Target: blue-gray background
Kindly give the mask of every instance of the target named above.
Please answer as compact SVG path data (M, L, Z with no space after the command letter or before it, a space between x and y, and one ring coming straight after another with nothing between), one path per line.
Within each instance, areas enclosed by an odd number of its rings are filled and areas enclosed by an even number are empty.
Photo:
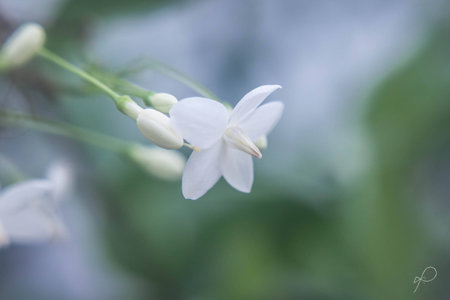
M197 202L182 199L180 183L165 183L144 174L140 169L112 153L64 139L23 129L1 128L0 151L31 176L41 177L47 165L59 157L70 158L76 167L77 189L63 208L69 234L68 241L35 246L14 246L0 251L0 299L448 299L450 274L450 152L450 9L447 1L396 0L392 1L327 1L263 0L259 1L19 0L0 0L0 37L2 41L22 22L37 21L48 30L48 47L80 66L96 63L114 71L146 56L159 59L191 76L233 104L247 92L261 84L279 84L284 87L270 97L285 102L284 116L270 136L263 160L255 162L256 179L251 195L238 193L222 181ZM37 59L27 66L0 78L1 106L66 121L129 140L145 141L130 120L118 113L108 99L64 71ZM131 75L130 79L149 89L171 93L180 98L196 95L190 88L150 70ZM414 295L413 278L432 265L439 271L435 281L423 284Z

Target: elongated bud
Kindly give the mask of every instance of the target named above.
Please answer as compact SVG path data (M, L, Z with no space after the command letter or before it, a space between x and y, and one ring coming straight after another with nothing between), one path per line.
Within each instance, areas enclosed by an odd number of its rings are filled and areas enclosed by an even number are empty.
M184 143L182 137L174 131L170 124L170 120L167 116L160 112L153 109L144 109L137 118L137 125L141 133L149 140L155 144L161 147L169 149L177 149L182 147Z
M265 136L263 136L261 137L255 141L255 145L257 146L260 151L262 151L266 149L268 144L267 137Z
M156 93L148 97L150 103L152 107L159 111L164 113L168 113L173 105L178 102L178 101L176 97L170 94L166 93Z
M258 158L263 157L259 149L243 131L238 127L231 127L226 130L224 136L226 142L227 142L236 148L240 150Z
M117 105L120 111L121 111L126 115L135 120L137 120L137 119L139 115L143 110L143 108L141 107L128 96L124 95L119 98L118 105Z
M25 63L35 55L43 46L45 42L46 36L44 29L40 25L33 23L26 23L21 26L7 39L2 48L0 54L2 64L7 68L17 67Z
M176 151L167 150L155 147L146 147L137 145L130 148L129 154L130 158L140 166L149 174L165 180L178 180L182 175L186 160L182 154Z

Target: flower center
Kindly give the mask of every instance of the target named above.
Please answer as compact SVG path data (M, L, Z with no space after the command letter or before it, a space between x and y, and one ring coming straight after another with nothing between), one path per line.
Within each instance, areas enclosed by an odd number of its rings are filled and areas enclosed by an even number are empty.
M257 146L253 143L247 134L245 134L241 128L234 126L226 129L224 136L225 141L234 147L240 150L258 158L262 157L261 153Z

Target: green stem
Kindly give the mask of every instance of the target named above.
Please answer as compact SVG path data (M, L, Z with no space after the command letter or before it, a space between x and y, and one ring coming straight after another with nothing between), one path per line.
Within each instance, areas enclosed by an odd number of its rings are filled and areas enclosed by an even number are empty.
M0 110L0 123L5 123L40 131L67 137L89 144L107 149L114 152L122 154L127 151L132 144L106 135L65 123L57 121L47 120L24 114L4 110Z
M166 64L156 60L149 58L144 60L140 60L136 62L136 66L123 71L118 75L125 76L129 73L139 72L148 68L152 69L173 79L189 87L200 94L208 98L216 100L223 103L214 93L205 87L195 80L176 69Z
M119 91L125 94L141 98L146 102L147 98L155 93L146 89L140 86L118 77L113 74L106 71L95 69L89 72L95 76L95 77L99 78L110 86Z
M150 91L147 90L137 85L119 78L116 78L113 80L117 82L117 88L121 91L130 95L138 97L144 100L145 101L150 96L154 94L154 92Z
M79 76L92 84L96 86L112 98L117 105L119 105L121 96L106 85L102 82L96 78L84 71L70 63L56 54L55 54L47 49L43 48L38 53L41 57L46 59L71 72Z

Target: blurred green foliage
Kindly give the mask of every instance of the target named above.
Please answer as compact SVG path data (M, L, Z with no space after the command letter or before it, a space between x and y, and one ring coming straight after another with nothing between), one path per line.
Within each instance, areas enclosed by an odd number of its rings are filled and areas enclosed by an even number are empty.
M233 191L222 182L205 197L195 202L181 199L178 185L164 184L148 179L134 170L127 170L116 182L105 182L105 208L109 220L105 227L110 255L119 265L148 282L148 294L158 298L175 299L411 299L414 286L411 281L423 271L425 261L441 262L449 257L428 258L425 250L433 247L416 201L427 201L414 196L414 167L432 154L443 150L443 140L449 140L450 114L450 79L448 69L441 64L450 62L448 32L441 31L412 59L389 76L375 92L366 119L367 131L372 140L372 168L349 190L337 190L334 197L313 208L310 200L281 192L269 182L258 183L251 195L243 195ZM432 282L436 290L446 282ZM416 296L426 296L432 288Z
M116 0L112 1L108 0L70 0L65 2L58 12L57 19L52 23L52 27L47 29L51 38L48 42L49 47L56 51L63 49L67 51L80 51L79 42L88 34L91 23L95 20L96 22L117 16L122 16L127 14L151 11L172 3L178 2L181 0Z

